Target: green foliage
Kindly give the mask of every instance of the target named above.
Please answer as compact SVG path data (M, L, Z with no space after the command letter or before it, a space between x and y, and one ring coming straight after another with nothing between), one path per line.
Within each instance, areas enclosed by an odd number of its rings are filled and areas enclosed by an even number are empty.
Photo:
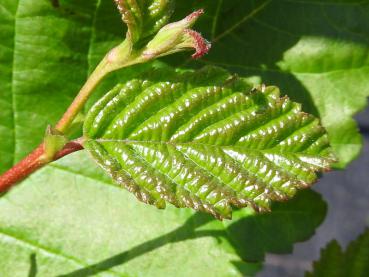
M44 150L45 152L42 158L47 161L51 162L53 159L56 153L62 149L68 141L68 140L65 135L54 129L50 126L48 126L46 130L44 141Z
M325 248L321 250L321 257L319 261L314 262L312 272L307 272L305 276L308 277L344 277L348 276L363 277L367 276L369 271L369 229L366 229L356 240L351 242L344 252L336 240L332 241Z
M197 23L201 32L213 42L213 48L205 58L186 65L202 66L203 62L216 63L244 76L260 78L265 84L276 84L293 100L303 104L303 109L320 117L330 136L330 140L342 167L358 155L361 145L361 138L351 116L365 106L368 94L368 61L365 55L368 48L368 4L354 4L349 1L316 1L308 3L299 1L271 1L257 9L265 1L215 1L211 0L197 1L177 1L176 16L179 20L195 9L205 7L206 15ZM42 140L46 126L55 122L63 113L87 77L107 51L122 41L123 34L121 19L113 1L79 1L63 0L59 8L54 8L48 0L2 1L0 43L3 47L0 54L0 92L1 96L0 135L2 142L0 146L0 168L2 172L29 152ZM115 84L133 77L135 72L149 65L124 70L108 78L98 90L97 95L104 93ZM178 55L170 63L183 64ZM214 38L222 34L222 38L214 42ZM351 65L350 60L361 64ZM312 23L306 25L306 17ZM34 45L35 37L39 41ZM222 3L221 9L216 8ZM285 67L281 68L282 61Z
M117 3L118 8L122 15L122 20L127 24L128 28L128 36L132 41L133 44L136 44L150 36L158 32L169 20L173 12L174 4L174 0L113 0Z
M39 171L0 199L0 276L27 276L28 272L36 271L38 276L95 276L218 276L253 276L261 267L261 262L266 253L289 253L292 249L293 243L309 238L325 217L327 207L319 194L309 190L304 191L288 202L275 204L272 213L255 215L251 209L244 209L234 212L233 220L222 222L214 219L206 214L193 212L189 209L177 209L171 206L164 210L154 209L137 201L131 194L113 185L105 175L83 151L67 157Z
M257 261L267 252L290 252L294 242L307 239L324 218L325 205L317 194L309 191L304 192L285 204L277 204L273 213L262 215L247 214L248 208L234 213L234 219L225 223L214 221L202 214L210 223L201 226L227 234L232 230L244 241L217 240L214 231L208 236L196 236L194 230L203 220L190 220L193 213L186 209L169 208L161 212L141 204L123 190L115 188L81 153L65 159L42 170L0 199L0 276L22 276L36 272L41 276L58 275L83 268L87 270L85 276L96 274L113 276L161 276L166 275L189 276L213 276L215 264L220 276L250 276L261 266L242 262L239 256ZM204 60L185 64L189 66L202 67L202 63L216 63L244 76L260 78L264 83L278 85L295 101L303 103L303 108L321 118L328 131L343 167L359 153L361 141L351 116L363 107L368 93L368 21L368 1L280 1L207 0L177 1L177 17L182 18L197 8L205 7L207 13L200 23L202 32L212 39L222 35L213 45L212 53ZM43 138L46 125L56 123L88 76L108 50L121 42L123 35L121 20L112 1L61 0L58 7L53 6L50 0L0 0L0 172L4 171L31 151ZM111 76L97 89L96 98L116 84L133 78L152 65L145 65L123 70ZM227 230L223 225L236 223L239 214L246 226ZM189 55L167 61L172 64L184 65ZM183 227L181 233L170 232ZM169 252L171 263L167 263Z
M169 61L172 65L201 67L205 64L218 65L240 74L269 85L277 85L293 100L303 104L303 110L320 117L329 134L331 144L338 157L337 167L342 168L358 156L362 147L362 139L355 121L351 117L366 106L369 92L369 1L337 0L316 0L312 1L290 0L262 0L254 1L234 0L230 1L222 0L187 0L177 2L176 16L180 18L189 10L204 8L207 15L200 19L196 26L212 43L212 50L203 59L191 62L185 54L181 60L177 56Z
M178 207L188 207L213 214L217 218L231 218L232 206L241 208L250 205L260 211L269 210L271 200L285 200L293 196L297 189L306 188L317 180L316 172L329 169L333 157L325 130L319 124L319 120L301 111L301 105L290 101L287 97L281 98L278 89L274 87L251 89L245 81L216 68L205 68L199 71L170 76L169 72L150 74L164 76L162 81L155 77L132 80L124 84L119 84L95 104L88 113L84 125L85 147L101 167L105 169L114 180L134 194L141 201L155 205L159 208L165 208L166 201Z
M114 0L128 29L126 39L117 46L110 50L101 63L97 68L97 72L109 72L113 71L136 64L144 63L157 58L175 53L194 49L195 53L191 57L196 58L201 57L209 51L210 45L201 35L195 31L190 29L195 23L199 17L203 14L203 10L195 11L186 16L181 20L167 24L172 13L174 4L174 0Z

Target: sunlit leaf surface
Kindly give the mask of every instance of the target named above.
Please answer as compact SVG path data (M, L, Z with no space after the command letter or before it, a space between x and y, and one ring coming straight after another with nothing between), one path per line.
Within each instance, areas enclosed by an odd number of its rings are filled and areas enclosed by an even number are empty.
M250 206L259 211L269 210L271 200L285 200L293 196L297 189L306 188L317 180L316 173L328 169L334 158L324 128L320 126L318 119L301 111L301 105L290 101L287 97L281 97L277 87L263 87L251 89L246 82L219 69L208 67L196 72L170 75L162 72L164 81L158 80L154 77L134 80L118 85L95 104L87 115L84 127L85 146L99 165L103 167L114 180L126 188L142 201L164 209L166 201L178 207L190 207L199 211L205 211L220 219L231 217L232 207L240 207Z

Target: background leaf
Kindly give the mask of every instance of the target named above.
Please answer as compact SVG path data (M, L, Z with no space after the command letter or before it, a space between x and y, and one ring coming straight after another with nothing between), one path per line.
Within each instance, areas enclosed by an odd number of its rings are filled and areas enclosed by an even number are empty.
M2 0L0 11L0 43L1 47L0 62L1 123L0 132L1 139L0 172L2 172L29 152L41 141L44 132L48 123L54 124L64 111L87 77L89 65L89 59L90 39L92 35L92 29L87 27L93 25L94 1L70 1L68 7L62 8L54 8L48 0L38 0L6 1Z
M353 276L362 277L366 276L369 271L369 229L366 229L358 238L350 243L346 250L343 250L336 240L331 241L325 248L321 250L321 257L319 261L315 261L313 265L313 271L305 274L306 277L336 277Z

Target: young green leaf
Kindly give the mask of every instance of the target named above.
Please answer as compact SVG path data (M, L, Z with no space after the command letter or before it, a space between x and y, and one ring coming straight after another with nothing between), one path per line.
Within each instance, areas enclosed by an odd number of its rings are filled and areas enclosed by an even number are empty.
M203 38L200 34L193 30L189 29L196 21L199 16L203 14L203 10L199 10L187 16L187 17L180 21L169 24L163 27L157 34L148 44L143 52L143 56L150 59L153 58L171 54L174 53L193 48L196 52L191 56L195 59L200 57L207 53L210 50L211 44Z
M326 248L322 249L321 253L321 257L319 261L314 262L313 267L313 271L305 274L306 277L335 277L358 276L367 276L369 269L369 229L366 229L355 241L351 242L346 251L343 251L338 242L334 240L329 243Z
M103 60L99 70L109 72L132 65L147 62L160 57L187 50L196 50L192 57L195 59L199 58L206 54L211 48L211 44L202 37L200 33L190 29L204 12L202 9L195 11L179 21L167 24L173 9L174 0L115 0L123 20L127 25L128 29L126 39L117 46L110 50Z
M43 159L47 161L52 161L56 153L62 149L68 141L68 138L60 132L49 125L46 130L45 136L44 139L44 152L45 152L41 159Z
M122 20L126 23L128 28L127 37L129 37L133 44L135 44L151 35L157 33L169 20L173 12L174 6L174 0L115 0L116 3L119 10L122 15Z
M137 79L117 86L103 97L88 113L84 126L85 146L99 165L107 171L113 179L133 193L141 201L164 208L167 201L178 207L187 207L210 213L219 219L231 217L232 206L239 207L251 206L260 211L268 211L272 200L285 200L293 196L297 189L306 188L317 180L316 172L329 169L330 163L334 160L325 130L316 118L301 111L301 105L291 101L286 97L281 98L277 87L263 87L251 90L243 80L231 76L220 78L215 82L215 76L222 76L215 68L206 68L200 71L191 73L186 72L173 77L167 77L167 81L161 81L157 78Z

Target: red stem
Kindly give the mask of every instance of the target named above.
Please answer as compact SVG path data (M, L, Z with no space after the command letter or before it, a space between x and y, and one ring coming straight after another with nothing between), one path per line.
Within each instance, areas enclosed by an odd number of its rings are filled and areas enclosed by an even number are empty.
M44 145L40 144L35 150L22 160L15 165L10 169L0 176L0 193L6 192L8 190L14 185L21 181L34 172L48 163L42 160L41 158L44 153ZM66 144L63 149L58 152L55 156L53 160L57 160L67 155L72 153L83 149L83 146L77 141L73 141Z

